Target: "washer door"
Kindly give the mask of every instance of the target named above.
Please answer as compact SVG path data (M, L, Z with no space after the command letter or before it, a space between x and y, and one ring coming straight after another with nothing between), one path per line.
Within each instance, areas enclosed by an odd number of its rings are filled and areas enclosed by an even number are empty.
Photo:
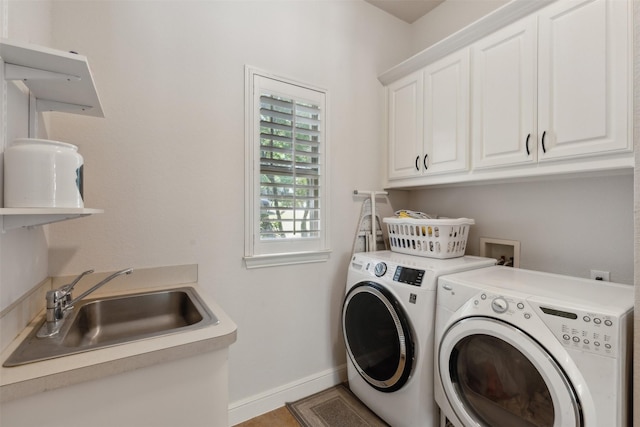
M442 338L438 357L439 373L447 399L456 414L465 426L518 427L564 427L583 426L581 407L570 381L551 355L534 339L514 326L496 319L483 317L471 317L459 321L451 326Z
M414 342L412 328L400 304L394 296L382 286L373 282L360 282L349 291L343 304L342 317L343 332L348 355L363 379L376 389L385 392L392 392L401 388L409 379L414 363Z

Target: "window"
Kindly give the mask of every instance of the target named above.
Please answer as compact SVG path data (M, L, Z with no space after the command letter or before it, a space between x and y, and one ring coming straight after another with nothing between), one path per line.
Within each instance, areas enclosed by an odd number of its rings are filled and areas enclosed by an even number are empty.
M327 156L328 146L326 127L326 92L247 67L246 145L247 149L246 180L246 222L245 259L248 268L286 264L322 261L328 258L327 218L328 206Z

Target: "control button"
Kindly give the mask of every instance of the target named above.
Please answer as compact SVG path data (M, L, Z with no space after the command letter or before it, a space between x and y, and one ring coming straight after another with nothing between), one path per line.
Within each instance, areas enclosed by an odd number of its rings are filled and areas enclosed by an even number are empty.
M608 319L604 321L604 324L607 326L612 326L613 322L610 320Z
M576 336L575 336L571 339L575 342L580 342L580 338Z
M583 319L583 321L588 322L590 322L591 321L590 317L586 316L584 316Z
M508 309L509 306L507 301L502 297L497 297L492 301L491 305L493 310L497 313L502 314L500 313L505 313Z
M601 324L601 322L602 322L600 318L594 318L593 320L595 324Z
M570 340L570 336L568 334L564 334L563 337L563 339L567 341Z
M479 301L478 300L474 300L474 305L477 305L475 306L479 305Z
M525 313L524 315L525 319L530 319L531 317L532 316L528 313Z
M587 339L584 339L583 342L584 344L588 344L591 342Z
M374 273L377 277L381 277L382 276L386 273L387 269L387 265L383 262L379 262L381 263L377 263L374 268Z
M524 304L521 302L520 301L517 305L518 309L522 309L520 310L524 309Z
M482 300L486 300L487 296L487 295L483 293L482 295L481 293L481 298Z
M612 346L610 345L612 344L606 343L605 344L605 348L610 349L611 349Z
M596 341L595 340L594 344L597 348L598 347L600 346L600 342Z

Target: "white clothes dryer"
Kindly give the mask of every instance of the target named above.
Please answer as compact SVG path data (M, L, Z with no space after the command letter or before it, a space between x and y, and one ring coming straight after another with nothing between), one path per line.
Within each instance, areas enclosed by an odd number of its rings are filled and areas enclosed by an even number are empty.
M496 261L492 259L468 256L446 260L432 259L386 251L355 254L350 262L345 297L342 310L342 327L348 356L347 365L349 386L352 392L374 412L393 427L437 426L438 411L433 398L433 348L436 287L438 277L445 274L494 265Z
M493 427L625 427L630 424L629 412L632 321L634 291L632 286L497 266L471 272L454 274L439 279L437 295L435 361L435 399L445 417L456 427L488 426Z

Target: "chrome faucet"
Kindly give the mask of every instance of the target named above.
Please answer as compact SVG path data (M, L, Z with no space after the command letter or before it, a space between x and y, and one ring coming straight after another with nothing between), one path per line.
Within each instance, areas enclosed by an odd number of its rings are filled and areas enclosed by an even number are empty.
M112 274L86 291L76 298L72 298L72 290L83 277L94 272L94 270L89 270L84 272L74 279L71 283L54 290L51 290L46 293L46 321L36 335L39 338L52 337L58 334L64 322L67 312L73 309L73 305L77 302L95 291L118 276L125 274L127 275L133 272L133 268L128 268Z

